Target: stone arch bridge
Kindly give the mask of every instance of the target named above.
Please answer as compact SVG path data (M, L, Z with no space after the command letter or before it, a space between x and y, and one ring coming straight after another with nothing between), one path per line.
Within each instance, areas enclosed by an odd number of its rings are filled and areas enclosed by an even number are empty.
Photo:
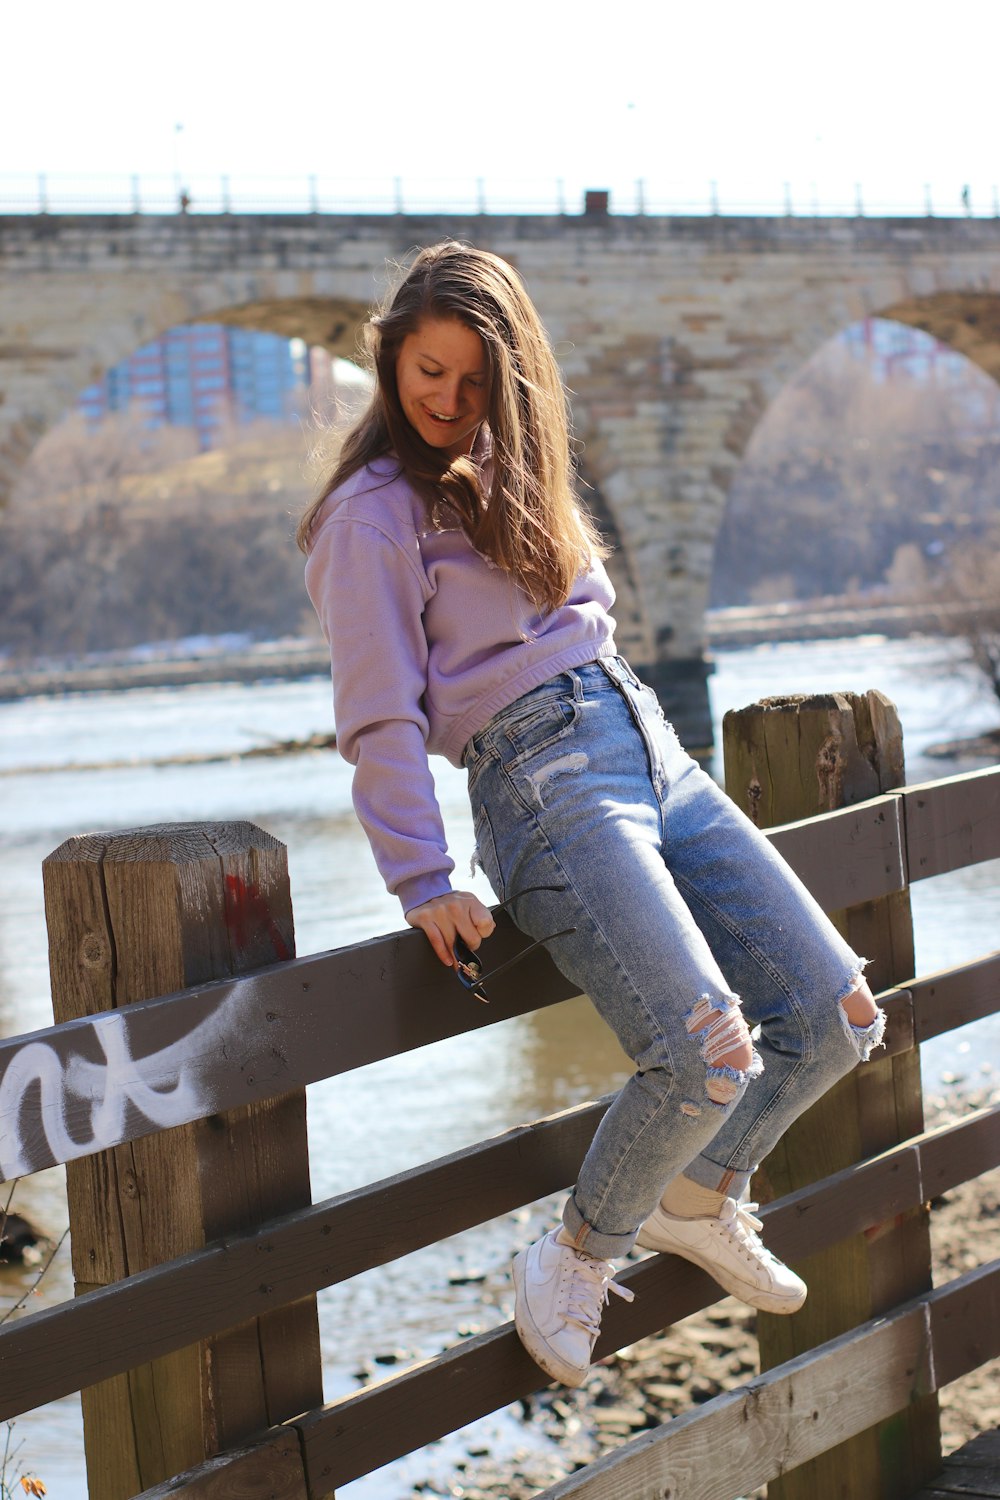
M338 216L334 215L10 216L0 218L0 503L36 440L105 369L170 326L199 318L273 330L352 358L361 321L384 289L387 263L449 235L499 252L518 266L547 324L571 392L582 467L600 523L614 542L620 642L653 683L689 745L709 744L704 612L715 544L730 481L758 418L789 378L831 336L867 314L889 317L928 330L1000 378L1000 220L619 217L598 213L579 216Z

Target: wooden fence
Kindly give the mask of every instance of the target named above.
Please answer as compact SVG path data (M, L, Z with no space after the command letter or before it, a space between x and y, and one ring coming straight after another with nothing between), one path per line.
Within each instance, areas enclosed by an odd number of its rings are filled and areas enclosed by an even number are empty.
M253 825L198 823L70 839L45 862L55 1027L0 1043L0 1173L8 1179L66 1161L77 1297L0 1330L0 1421L82 1390L91 1500L253 1497L311 1500L547 1384L508 1324L463 1341L435 1358L328 1404L323 1404L315 1292L569 1186L609 1099L584 1104L320 1204L310 1204L304 1114L306 1084L569 998L572 989L539 952L491 987L491 1006L471 1005L414 932L296 959L283 848ZM1000 952L918 979L906 967L909 884L1000 855L1000 768L906 789L893 711L878 694L769 702L727 720L727 786L766 827L793 796L834 810L771 830L774 841L846 931L865 932L888 1022L886 1054L853 1074L800 1123L764 1171L766 1240L779 1256L823 1274L801 1315L760 1319L761 1376L638 1438L545 1492L546 1498L733 1497L767 1481L773 1495L909 1496L934 1473L940 1456L935 1392L1000 1352L1000 1260L932 1290L927 1233L929 1200L1000 1163L1000 1108L983 1109L946 1128L923 1130L919 1094L919 1043L997 1011ZM656 1255L621 1273L636 1301L609 1306L596 1357L602 1357L715 1301L719 1288L691 1264ZM516 954L525 941L503 916L491 944L491 962Z

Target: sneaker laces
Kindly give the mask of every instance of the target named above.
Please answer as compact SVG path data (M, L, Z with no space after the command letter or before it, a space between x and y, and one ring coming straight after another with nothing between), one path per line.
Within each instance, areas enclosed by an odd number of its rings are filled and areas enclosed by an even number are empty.
M609 1292L613 1292L628 1302L634 1301L634 1292L614 1280L614 1267L608 1262L585 1256L577 1251L571 1274L565 1314L567 1320L575 1323L587 1333L596 1337L599 1331L603 1307L607 1304Z
M755 1215L760 1205L755 1202L739 1202L728 1198L719 1217L724 1227L729 1230L740 1245L747 1257L752 1259L766 1258L769 1262L776 1259L759 1238L759 1233L763 1228L763 1222Z

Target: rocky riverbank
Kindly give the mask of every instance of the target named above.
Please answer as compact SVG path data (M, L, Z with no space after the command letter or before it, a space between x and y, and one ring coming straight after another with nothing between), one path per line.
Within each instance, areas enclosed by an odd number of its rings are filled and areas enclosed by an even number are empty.
M462 1500L523 1500L648 1429L751 1379L758 1371L755 1313L727 1297L658 1335L623 1350L605 1364L594 1368L585 1386L576 1391L556 1386L537 1393L517 1408L526 1435L523 1446L501 1460L483 1446L470 1447L445 1486L437 1473L414 1486L416 1493L428 1497L462 1496ZM934 1284L939 1285L1000 1255L1000 1170L996 1170L952 1190L930 1205ZM995 1360L946 1387L940 1394L943 1451L948 1454L977 1434L1000 1424L1000 1360ZM1000 1102L1000 1086L990 1086L956 1099L934 1099L927 1103L928 1126L949 1123L974 1109Z
M1000 760L1000 727L975 736L946 741L927 746L923 753L930 758L953 758L958 757L984 759L991 761Z
M320 641L304 639L249 643L230 649L210 649L172 652L153 656L108 653L89 659L49 660L0 666L0 701L73 692L104 692L135 688L187 686L196 683L235 682L296 679L329 674L329 649Z

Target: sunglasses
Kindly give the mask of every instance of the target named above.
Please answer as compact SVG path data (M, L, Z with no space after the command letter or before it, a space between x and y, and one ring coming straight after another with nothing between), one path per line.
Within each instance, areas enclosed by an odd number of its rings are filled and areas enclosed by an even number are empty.
M548 935L535 941L513 957L484 974L481 960L460 936L456 936L452 952L457 966L454 972L462 986L483 1003L490 1003L483 987L496 977L519 962L539 947L555 938L571 934L577 930L575 926ZM497 905L496 910L506 910L525 894L540 891L562 892L567 888L563 885L526 887Z

